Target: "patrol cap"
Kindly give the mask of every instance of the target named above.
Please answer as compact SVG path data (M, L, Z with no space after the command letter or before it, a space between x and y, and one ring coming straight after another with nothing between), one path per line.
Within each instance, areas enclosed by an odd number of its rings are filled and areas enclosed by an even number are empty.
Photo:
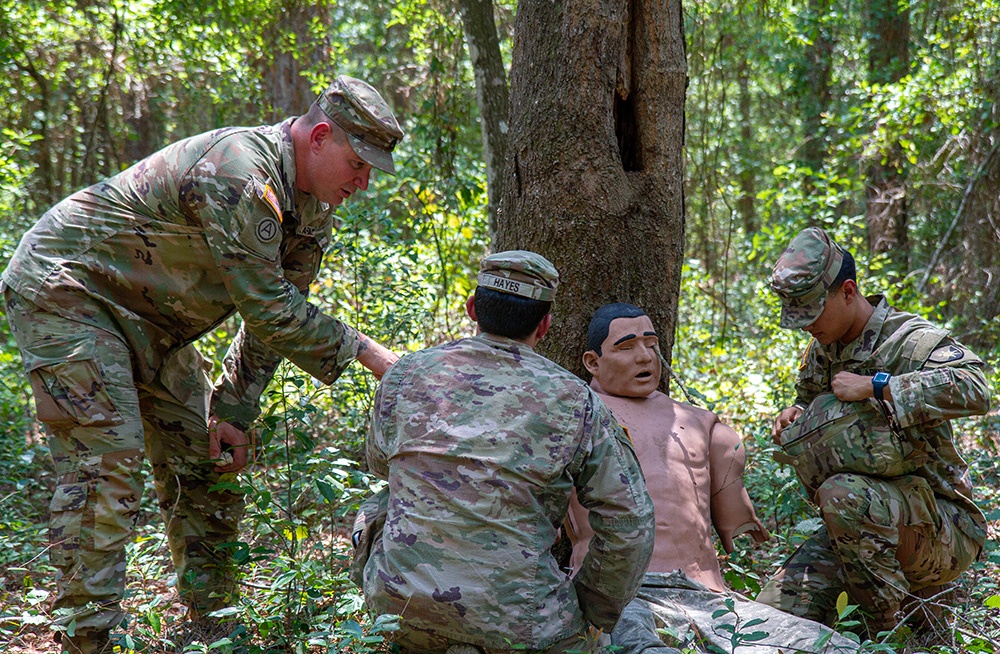
M782 303L780 327L790 329L800 329L814 322L822 314L829 289L839 274L844 258L844 250L832 240L824 230L812 226L797 234L775 264L769 286L778 296Z
M478 276L478 284L482 287L541 301L552 301L558 284L558 273L553 264L539 254L523 250L511 250L490 255L482 259Z
M354 151L360 158L374 167L394 175L395 171L392 155L392 151L404 135L391 110L375 89L365 82L342 74L317 98L316 102L328 117L346 132Z

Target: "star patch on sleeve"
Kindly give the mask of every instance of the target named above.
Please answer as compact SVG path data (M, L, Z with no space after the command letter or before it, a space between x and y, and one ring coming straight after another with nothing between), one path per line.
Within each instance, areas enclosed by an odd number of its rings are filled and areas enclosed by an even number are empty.
M964 350L954 345L948 345L938 348L933 351L928 360L933 363L939 364L943 364L961 360L965 355Z

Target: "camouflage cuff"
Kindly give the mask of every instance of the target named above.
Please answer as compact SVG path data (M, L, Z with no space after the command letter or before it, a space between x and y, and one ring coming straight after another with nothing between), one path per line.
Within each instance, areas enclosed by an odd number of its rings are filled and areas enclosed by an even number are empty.
M213 395L210 412L210 415L214 415L221 421L228 422L242 431L246 432L260 414L259 407L250 408L240 404L234 404L226 401L220 398L218 392Z

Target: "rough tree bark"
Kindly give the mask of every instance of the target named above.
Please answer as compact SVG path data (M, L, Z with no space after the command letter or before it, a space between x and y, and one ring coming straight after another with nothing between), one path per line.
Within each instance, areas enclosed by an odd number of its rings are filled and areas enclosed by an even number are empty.
M263 32L269 44L265 55L258 62L264 82L268 86L264 95L272 101L270 120L276 122L290 116L304 113L316 97L309 80L303 74L309 70L315 70L330 60L330 21L329 0L322 0L318 2L304 2L300 0L282 0L281 10L273 20L274 28ZM316 29L316 24L326 26L322 29Z
M518 8L511 76L511 126L495 250L532 249L551 259L561 273L551 333L539 347L546 355L577 374L585 374L581 362L591 312L608 301L629 301L646 309L660 334L664 357L670 360L676 322L684 244L683 164L684 104L687 76L680 0L653 2L646 0L523 0Z
M475 76L477 98L482 134L483 152L487 176L489 227L491 239L495 237L497 224L497 211L501 196L502 170L506 154L509 106L509 89L494 18L493 0L459 0L458 5L462 16L468 49Z
M888 254L898 269L896 274L905 276L908 266L908 218L906 180L900 169L903 155L898 144L892 144L884 151L878 153L868 166L866 193L867 202L866 219L870 254ZM869 0L867 13L869 46L869 80L876 84L890 84L898 81L907 73L909 66L908 50L910 34L909 8L895 0Z

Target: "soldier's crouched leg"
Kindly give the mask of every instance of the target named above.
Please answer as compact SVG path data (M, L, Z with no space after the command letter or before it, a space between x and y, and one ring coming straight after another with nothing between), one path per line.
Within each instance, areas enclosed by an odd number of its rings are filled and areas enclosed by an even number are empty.
M918 477L899 477L891 481L853 474L831 476L818 490L817 499L835 551L843 564L850 596L871 618L869 630L872 635L896 626L901 603L912 589L954 579L959 573L951 559L955 530L943 526L936 499L926 481ZM901 533L906 537L901 548Z
M53 603L53 625L57 631L68 629L75 634L65 646L71 649L78 638L82 649L106 638L107 632L123 620L120 602L125 588L125 547L132 534L143 487L141 472L143 433L129 350L123 341L111 332L48 313L8 289L5 295L8 319L28 371L39 419L45 426L58 481L50 505L50 557L56 572L56 591Z
M964 509L950 501L935 497L935 504L940 526L921 524L914 525L908 524L900 527L900 543L897 553L897 558L910 584L910 593L902 602L901 613L914 628L928 634L937 634L944 643L951 638L950 618L952 613L951 607L959 603L957 593L960 586L953 581L976 560L984 543L985 535L971 522ZM969 535L959 526L964 524L973 535Z
M838 597L846 588L846 582L840 561L833 550L826 528L822 527L798 548L767 583L755 600L788 613L832 626L837 619L836 602Z
M211 612L233 604L236 599L236 571L231 544L239 539L239 523L244 511L245 500L242 494L227 490L209 490L216 484L227 479L235 481L235 473L217 473L208 453L208 409L210 386L203 360L194 348L189 346L166 365L160 379L143 389L141 401L147 428L147 456L152 464L160 510L164 519L181 600L189 607L189 617L197 619Z

